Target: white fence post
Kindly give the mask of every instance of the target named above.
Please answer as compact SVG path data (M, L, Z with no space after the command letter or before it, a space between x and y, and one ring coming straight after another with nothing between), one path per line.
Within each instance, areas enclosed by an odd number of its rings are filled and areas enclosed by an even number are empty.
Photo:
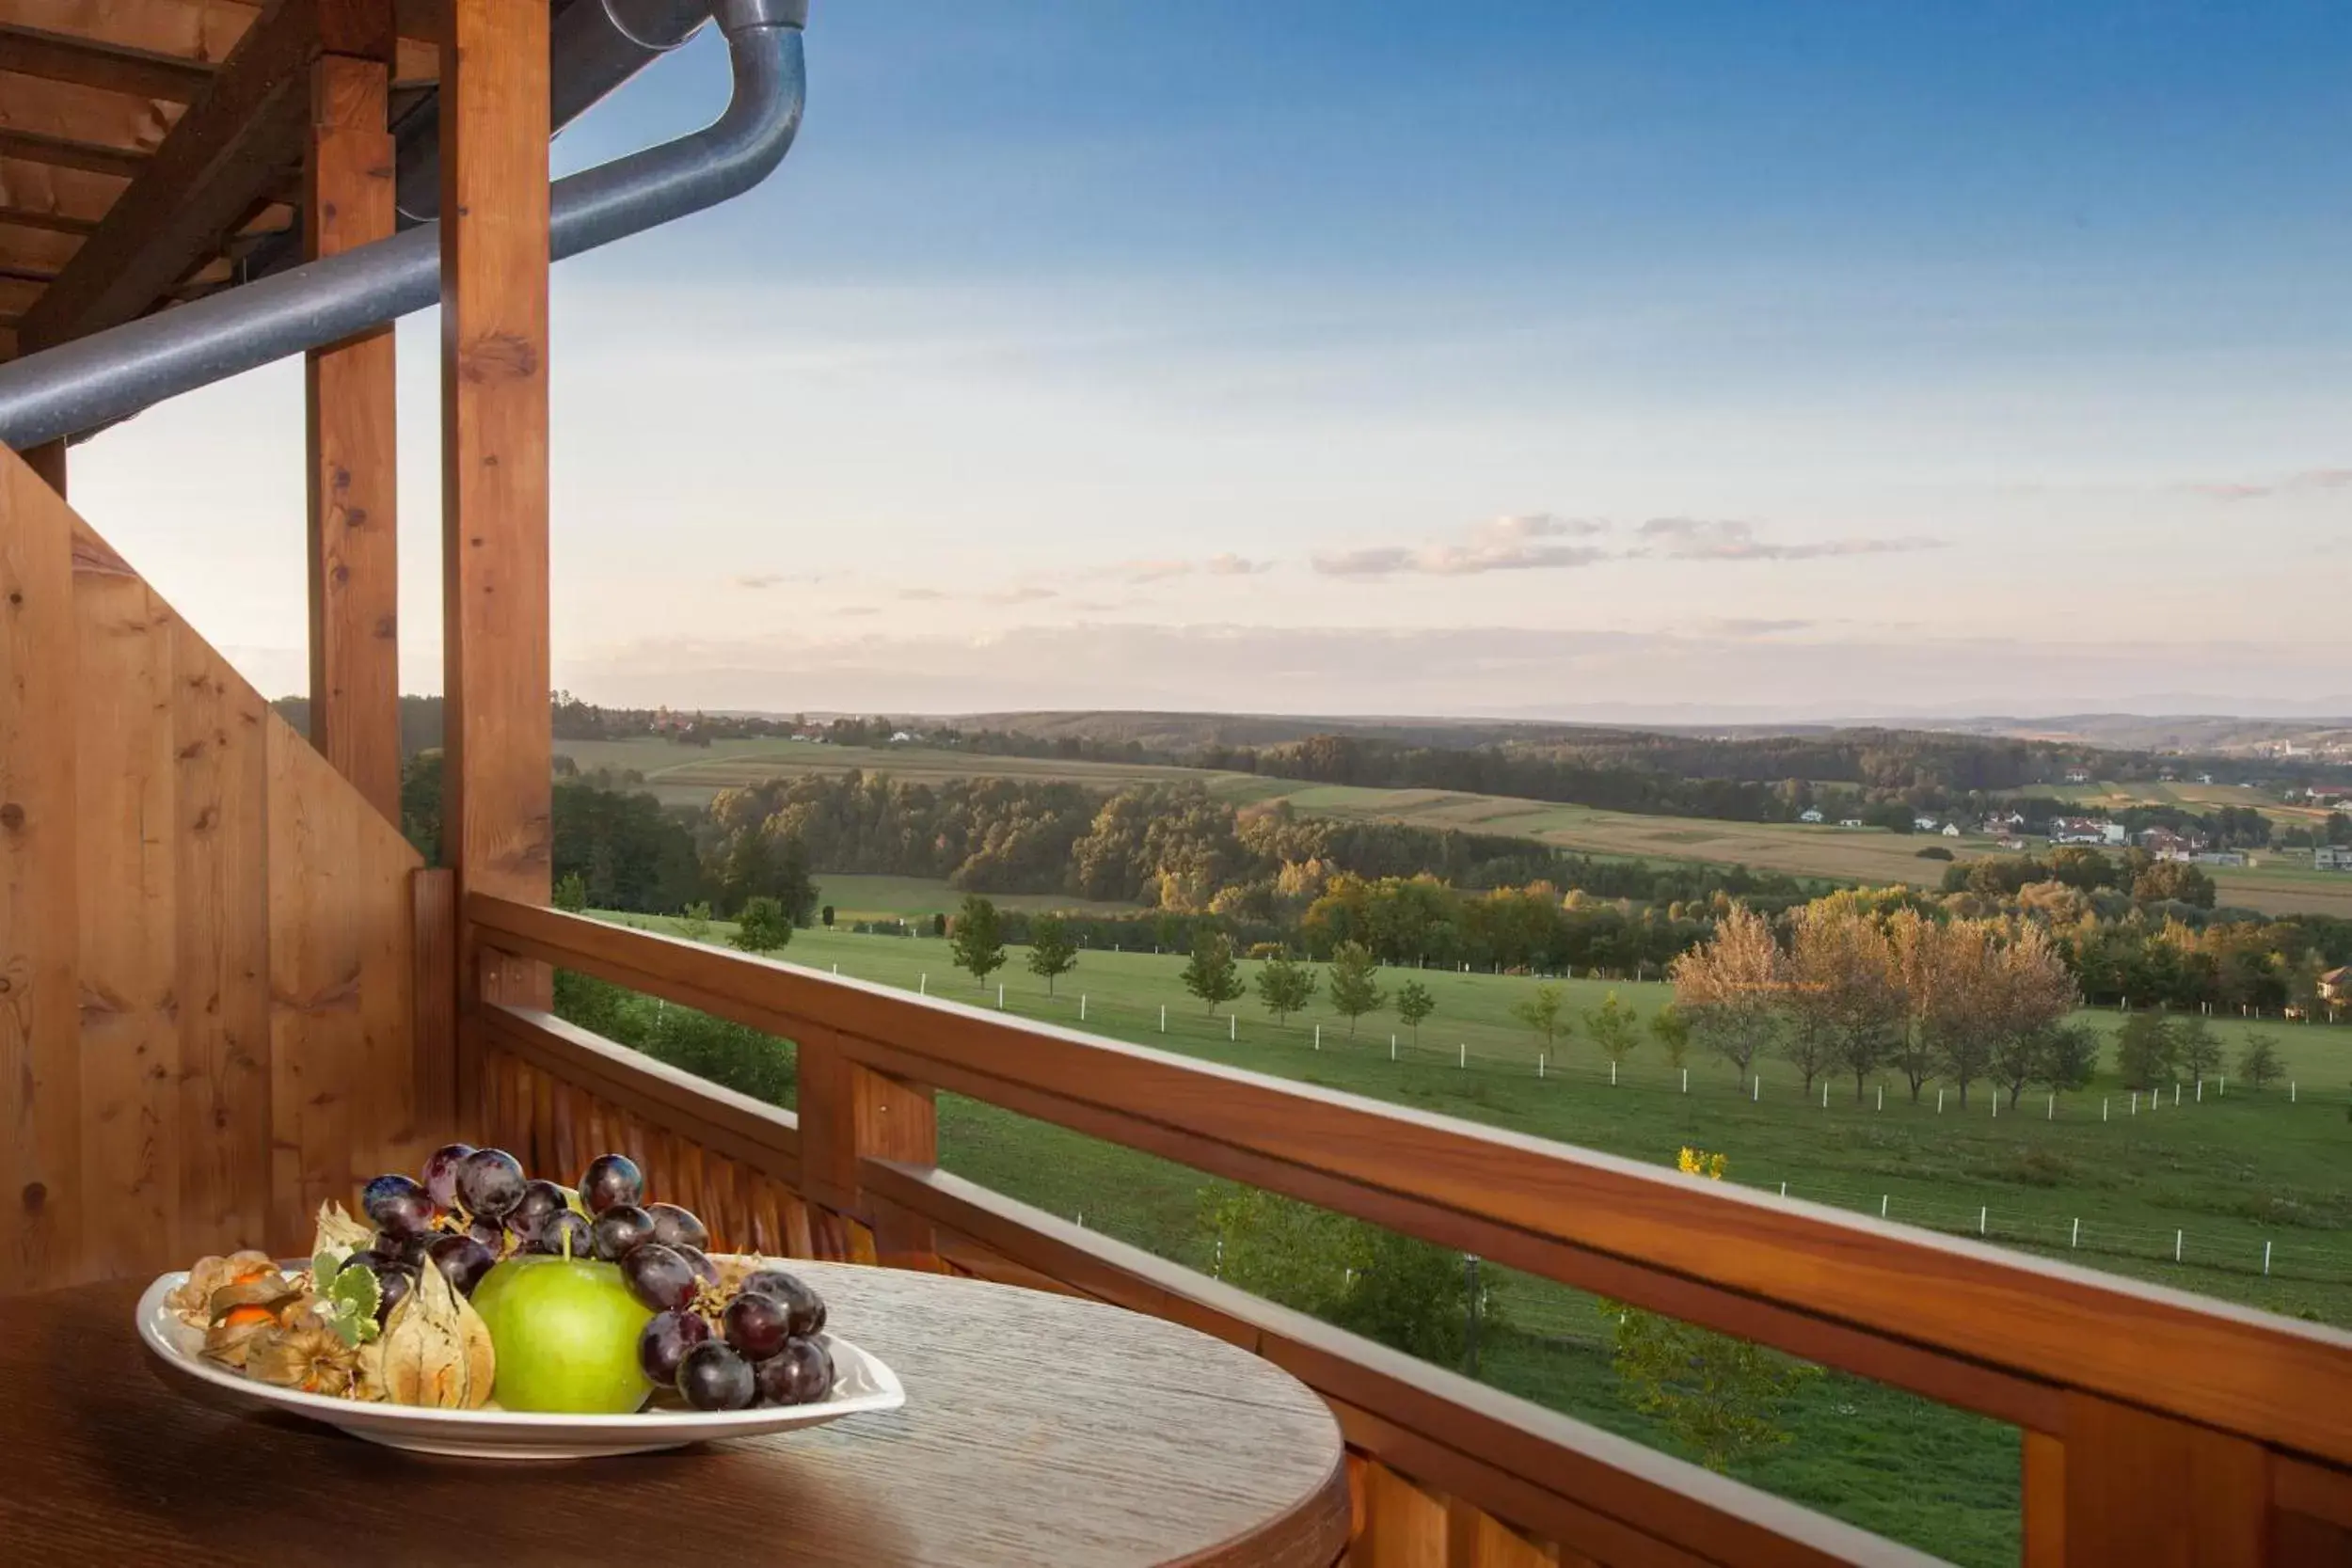
M1779 1196L1785 1198L1788 1193L1788 1183L1785 1180L1780 1182L1780 1189Z
M1315 1050L1320 1051L1321 1025L1317 1022L1314 1026L1313 1045Z
M1546 1069L1547 1066L1547 1054L1539 1052L1538 1068L1539 1080L1544 1079L1547 1075Z
M1941 1115L1944 1109L1945 1090L1939 1086L1937 1105L1937 1114Z
M2201 1104L2202 1081L2201 1077L2196 1085L2195 1101ZM2177 1089L2176 1085L2176 1104L2177 1102Z
M1752 1094L1752 1101L1760 1102L1760 1073L1755 1077Z
M1000 1010L1005 1007L1005 988L1001 983L997 989L997 1006Z
M1392 1033L1390 1043L1390 1058L1393 1063L1397 1058L1397 1037Z
M1689 1070L1686 1067L1681 1069L1681 1092L1685 1094L1689 1093Z
M2104 1123L2110 1119L2110 1097L2103 1097L2102 1105L2102 1119Z
M2054 1120L2055 1115L2055 1095L2053 1091L2049 1096L2048 1111L2045 1119Z
M1822 1088L1821 1105L1823 1109L1827 1109L1829 1105L1829 1082L1824 1078Z
M2290 1102L2294 1104L2296 1101L2296 1085L2295 1081L2290 1081Z
M1088 1015L1088 998L1086 993L1080 993L1080 1002L1079 1018L1081 1022L1086 1022Z
M2264 1261L2264 1275L2268 1276L2271 1271L2271 1262L2273 1243L2267 1239L2265 1243Z
M2176 1239L2175 1259L2176 1264L2182 1260L2185 1231L2176 1229Z
M1990 1090L1989 1095L1992 1117L1996 1120L1999 1107L1997 1085Z
M1457 1041L1457 1069L1466 1069L1467 1060L1466 1045Z
M1988 1233L1989 1205L1980 1206L1979 1227L1980 1238Z
M1237 1040L1237 1014L1229 1015L1229 1040Z
M926 972L918 975L918 994L928 996L928 975Z
M1611 1062L1611 1085L1614 1087L1617 1084L1617 1062L1613 1058Z
M1159 1032L1167 1033L1167 1008L1165 1004L1160 1006L1159 1027Z
M2072 1223L2072 1229L2070 1241L2070 1247L2079 1249L2079 1233L2080 1224L2079 1217L2075 1217Z
M1889 1195L1882 1195L1882 1208L1881 1212L1883 1220L1888 1216L1890 1199Z
M1876 1087L1876 1110L1880 1112L1883 1111L1883 1084Z

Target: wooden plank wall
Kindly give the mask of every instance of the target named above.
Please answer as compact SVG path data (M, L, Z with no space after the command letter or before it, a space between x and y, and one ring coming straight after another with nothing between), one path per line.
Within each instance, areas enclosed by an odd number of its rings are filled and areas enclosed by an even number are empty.
M0 1294L103 1276L139 1275L239 1245L303 1246L309 1211L378 1170L407 1167L447 1130L418 1115L411 881L421 862L402 837L22 461L0 450Z

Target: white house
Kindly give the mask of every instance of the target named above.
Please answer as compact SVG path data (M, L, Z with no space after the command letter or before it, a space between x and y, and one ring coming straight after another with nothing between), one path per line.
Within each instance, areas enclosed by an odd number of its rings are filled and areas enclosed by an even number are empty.
M1809 808L1800 814L1799 820L1804 823L1820 824L1824 821L1824 815L1819 808Z
M2091 782L2090 770L2082 768L2068 768L2065 777L2066 782L2071 784L2084 784Z
M1920 816L1914 818L1915 830L1921 832L1932 832L1937 831L1940 825L1937 818L1928 816Z
M2245 866L2250 863L2249 857L2245 852L2236 850L2202 850L2195 853L2193 859L2198 864L2227 867Z
M2352 846L2318 846L2313 852L2313 864L2315 869L2342 872L2352 872Z
M1955 822L1946 823L1941 832L1943 836L1949 838L1959 838L1963 836L1963 831L1959 823Z
M1839 820L1838 826L1842 829L1860 829L1866 826L1862 819L1850 817Z

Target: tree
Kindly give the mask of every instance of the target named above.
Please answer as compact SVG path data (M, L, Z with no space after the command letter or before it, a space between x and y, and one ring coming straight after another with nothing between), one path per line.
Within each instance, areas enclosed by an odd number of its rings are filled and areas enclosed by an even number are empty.
M2210 876L2195 864L2175 861L2160 861L2144 868L2131 882L2131 896L2138 903L2175 901L2204 909L2214 908L2217 898L2217 890Z
M1670 1069L1679 1071L1685 1066L1691 1038L1690 1022L1677 1004L1669 1002L1650 1016L1647 1027L1666 1056Z
M1775 1039L1781 1027L1780 998L1785 987L1785 960L1763 916L1737 903L1718 922L1713 938L1681 955L1669 969L1677 1005L1693 1038L1732 1064L1744 1083L1758 1053Z
M1604 1056L1613 1064L1621 1065L1641 1041L1637 1021L1630 1008L1623 1004L1613 989L1606 995L1601 1007L1584 1012L1583 1021L1588 1033Z
M1418 1025L1435 1010L1435 999L1431 992L1416 979L1407 979L1399 987L1395 1000L1395 1006L1400 1020L1412 1031L1414 1041L1418 1044Z
M1543 984L1512 1006L1511 1013L1514 1018L1527 1026L1541 1039L1547 1052L1553 1048L1558 1037L1566 1028L1562 1016L1564 1004L1563 989L1557 984Z
M1809 1094L1814 1071L1836 1068L1853 1074L1856 1102L1863 1099L1867 1080L1893 1053L1906 1018L1907 1004L1893 948L1883 929L1853 894L1838 894L1796 911L1789 963L1793 1041L1806 1042L1806 1053L1799 1062Z
M1471 1305L1461 1255L1345 1216L1252 1188L1232 1188L1220 1182L1202 1193L1204 1225L1223 1278L1236 1286L1438 1365L1459 1365Z
M2217 1071L2223 1059L2223 1049L2220 1041L2205 1020L2201 1016L2189 1018L2175 1032L2177 1059L2193 1082L2201 1082L2203 1078Z
M1266 959L1256 977L1256 990L1262 1003L1279 1023L1286 1022L1288 1016L1306 1007L1318 987L1318 977L1311 968L1294 961L1286 955L1277 955Z
M951 956L956 966L971 973L977 984L985 984L987 976L1006 962L998 913L991 899L976 895L967 895L954 923L951 935Z
M820 913L821 923L827 929L831 929L835 924L835 908L831 904L825 904L822 908Z
M1657 1419L1707 1467L1721 1473L1745 1454L1788 1442L1789 1434L1778 1420L1783 1406L1820 1370L1749 1341L1728 1338L1678 1321L1604 1300L1597 1306L1613 1323L1612 1368L1634 1408ZM1679 1164L1685 1172L1721 1180L1724 1159L1685 1148Z
M747 900L738 914L738 927L731 939L732 945L747 953L763 954L780 950L790 942L793 927L781 901L773 896L756 895Z
M2159 1013L2133 1014L2116 1035L2117 1071L2127 1088L2146 1091L2174 1077L2179 1047L2169 1020Z
M944 911L934 911L930 921L930 933L935 938L945 937L947 933L948 926L948 918Z
M2032 1083L2051 1092L2070 1092L2087 1087L2092 1080L2097 1065L2102 1038L2096 1029L2083 1022L2062 1022L2040 1034L2032 1065Z
M1372 953L1361 942L1344 942L1334 950L1327 989L1334 1010L1348 1019L1350 1036L1354 1035L1359 1016L1378 1010L1386 1002L1386 994L1376 982L1376 967Z
M1054 994L1056 977L1073 970L1078 960L1076 943L1060 916L1045 913L1036 917L1030 924L1030 948L1026 965L1031 973L1046 980L1049 995Z
M1187 990L1204 1001L1211 1014L1222 1004L1242 996L1244 988L1229 938L1215 927L1204 922L1196 932L1191 956L1181 976Z
M571 873L556 879L551 890L550 902L555 909L573 912L582 912L588 906L586 879L579 873Z
M2238 1062L2238 1072L2259 1092L2283 1073L2283 1067L2276 1042L2268 1033L2258 1031L2247 1034Z
M678 934L687 941L700 943L707 941L711 925L711 910L707 901L698 901L688 906L677 921Z

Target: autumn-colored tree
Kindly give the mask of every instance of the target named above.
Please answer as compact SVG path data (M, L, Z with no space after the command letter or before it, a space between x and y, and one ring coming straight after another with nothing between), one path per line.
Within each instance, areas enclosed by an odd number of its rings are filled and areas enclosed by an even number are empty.
M1692 1039L1731 1063L1743 1081L1750 1073L1756 1056L1774 1041L1782 1028L1781 999L1786 989L1787 962L1765 918L1741 904L1736 904L1719 920L1713 937L1677 958L1670 969L1678 1011L1688 1023Z
M1888 1059L1903 1031L1908 1007L1893 947L1883 928L1851 894L1841 894L1811 903L1795 913L1789 959L1792 1039L1807 1042L1802 1054L1793 1045L1789 1053L1804 1072L1808 1094L1815 1073L1835 1068L1853 1073L1857 1102L1863 1098L1867 1078Z

